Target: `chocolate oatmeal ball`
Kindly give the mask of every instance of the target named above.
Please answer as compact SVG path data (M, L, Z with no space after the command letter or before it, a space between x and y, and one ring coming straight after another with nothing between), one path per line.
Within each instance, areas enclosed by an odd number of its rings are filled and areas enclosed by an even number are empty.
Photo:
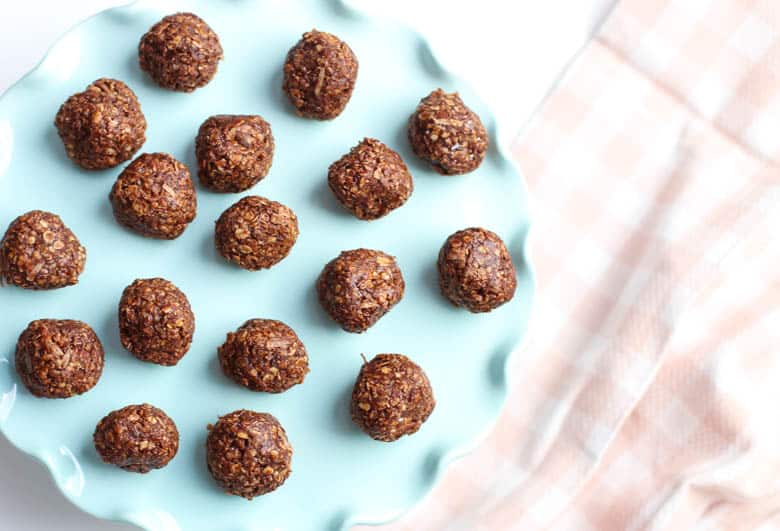
M121 81L107 78L97 80L87 87L85 91L72 95L60 108L55 119L55 124L68 156L75 163L85 169L96 170L114 167L132 157L145 142L146 121L137 98L133 91Z
M157 23L141 38L138 50L140 68L149 74L152 79L162 87L176 91L189 92L206 85L216 74L219 62L223 57L223 51L218 36L202 19L191 13L179 13L164 17Z
M372 220L382 217L404 204L413 191L413 180L404 162L397 153L378 140L371 138L366 138L329 167L328 185L338 200L359 219Z
M419 157L429 162L437 173L448 175L464 174L477 169L484 159L489 143L488 134L479 117L465 105L457 93L449 94L438 88L420 102L414 114L410 117L408 135L413 150Z
M358 61L350 47L333 34L313 30L304 34L302 38L288 53L284 67L284 77L283 88L299 115L304 117L323 120L335 119L345 108L353 92L358 72Z
M207 463L209 471L219 486L227 493L249 499L272 492L281 486L291 473L291 462L293 451L284 429L275 417L267 413L262 413L246 410L238 410L221 417L215 425L208 427L209 431L207 439Z
M272 267L287 256L295 243L299 234L297 218L293 211L283 204L258 196L247 196L225 210L216 222L215 233L215 244L218 252L227 260L244 269L255 271Z
M74 234L62 221L60 217L48 212L36 210L19 216L9 226L0 244L0 285L3 281L9 284L28 289L38 290L55 289L75 285L84 269L86 258L86 251Z
M120 301L118 318L121 344L131 353L140 360L167 366L176 365L189 349L194 335L195 319L187 297L173 283L161 278L137 279L124 290Z
M93 437L94 446L105 463L115 465L127 471L147 474L151 470L165 467L176 455L179 445L179 433L173 420L163 411L149 404L130 405L110 413L97 424Z
M242 192L252 187L267 175L271 167L274 151L274 140L270 125L261 116L247 115L217 115L209 118L201 125L196 140L196 152L200 181L203 186L218 192Z
M229 333L225 342L218 350L220 364L225 375L241 385L251 390L273 393L280 393L302 382L309 371L307 352L302 342L292 329L280 321L265 319L252 319L243 324L236 332Z
M377 441L392 442L403 436L415 433L428 418L434 409L435 401L430 383L424 371L407 357L401 354L379 354L363 365L353 389L351 405L352 419L363 431Z
M152 153L139 156L121 172L108 197L112 205L114 216L118 223L144 236L159 239L174 239L181 235L189 224L195 218L197 206L196 192L187 167L170 155L163 153Z
M364 249L342 251L339 256L327 264L321 273L317 282L318 297L323 309L347 332L362 333L372 326L402 299L405 287L404 279L394 257L380 251Z
M94 331L84 322L73 320L42 319L31 322L19 337L16 348L15 361L16 370L22 382L34 396L49 398L67 398L84 393L96 385L102 373L104 362L104 351L101 343Z
M455 305L463 307L474 313L489 312L512 299L514 295L517 282L515 268L504 242L493 232L480 228L470 228L453 233L441 248L438 259L439 281L441 293Z

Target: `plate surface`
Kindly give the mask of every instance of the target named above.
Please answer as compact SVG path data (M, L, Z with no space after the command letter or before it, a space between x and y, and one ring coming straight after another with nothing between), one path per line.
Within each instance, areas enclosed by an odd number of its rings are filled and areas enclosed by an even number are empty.
M528 219L524 184L517 170L496 145L496 124L488 109L464 82L453 78L434 60L423 40L406 28L364 17L338 2L317 0L197 0L160 3L147 0L98 15L69 32L30 75L9 90L0 102L0 230L29 209L57 212L88 249L87 267L77 286L49 292L33 292L11 287L0 289L0 429L16 446L46 463L64 494L83 510L101 517L132 522L151 530L295 530L340 529L356 523L377 523L395 518L430 490L445 463L471 448L494 422L505 397L505 363L524 336L533 297L532 275L525 253ZM216 195L198 187L198 216L176 241L154 241L132 234L114 223L107 195L121 167L100 172L83 172L67 159L52 122L61 102L99 77L121 78L137 93L149 125L143 152L167 151L194 170L194 137L202 120L215 113L259 113L271 123L276 141L275 161L268 177L245 194ZM206 424L239 407L270 412L281 420L295 449L292 475L281 489L250 502L221 493L205 468ZM106 349L106 365L99 385L84 395L65 400L36 399L18 382L12 362L17 336L31 320L48 317L83 319L96 330ZM405 352L427 370L439 405L421 431L392 445L373 441L351 424L348 398L362 358L383 352ZM366 333L346 334L327 318L316 301L314 283L323 265L345 248L378 248L396 256L408 286L403 301ZM196 316L196 334L190 353L173 369L142 363L123 350L119 342L116 309L123 288L135 278L165 276L187 293ZM436 253L449 233L470 226L485 226L506 240L518 268L518 289L514 300L488 315L474 315L451 306L437 292ZM357 86L347 110L333 122L315 122L295 117L281 90L281 67L287 50L312 26L338 35L351 45L361 63ZM415 158L406 141L406 122L419 100L436 87L457 91L480 114L494 140L484 164L473 174L456 177L439 176ZM295 329L309 350L311 372L304 383L279 396L253 393L232 383L220 372L215 353L227 333L251 317L279 318ZM137 67L137 44L141 35L162 16L183 9L202 16L219 35L226 55L213 82L191 94L172 93L155 86ZM327 166L365 136L377 137L402 154L415 179L415 191L405 206L381 220L363 223L339 207L326 185ZM220 213L242 195L259 194L285 203L298 214L301 234L289 257L269 271L250 273L227 264L213 250L213 224ZM182 437L179 453L168 467L145 475L131 474L101 463L90 439L96 423L110 410L141 401L158 405L176 421Z

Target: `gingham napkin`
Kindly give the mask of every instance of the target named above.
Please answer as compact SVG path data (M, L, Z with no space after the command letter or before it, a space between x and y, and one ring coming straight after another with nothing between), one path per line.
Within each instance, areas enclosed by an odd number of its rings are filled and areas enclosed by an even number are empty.
M495 430L478 450L452 466L430 496L402 520L383 529L404 530L579 531L780 529L780 180L776 162L780 154L780 7L777 0L623 0L553 93L517 143L514 152L528 180L534 207L532 251L541 287L528 343L513 361L509 402Z

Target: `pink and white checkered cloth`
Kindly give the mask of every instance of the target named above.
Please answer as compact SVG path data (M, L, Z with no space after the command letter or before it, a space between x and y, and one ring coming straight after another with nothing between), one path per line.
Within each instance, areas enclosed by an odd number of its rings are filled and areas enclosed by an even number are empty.
M780 114L780 6L778 0L623 0L559 85L517 143L514 151L528 180L535 208L532 253L539 275L540 293L528 343L514 359L509 402L494 432L477 451L452 466L431 496L401 521L384 528L396 530L585 531L640 530L780 530L780 236Z

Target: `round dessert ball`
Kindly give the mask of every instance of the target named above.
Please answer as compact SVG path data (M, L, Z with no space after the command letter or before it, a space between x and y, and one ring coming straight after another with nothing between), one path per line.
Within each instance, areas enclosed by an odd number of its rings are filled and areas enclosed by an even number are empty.
M145 142L146 121L135 93L122 81L105 78L97 80L88 86L85 91L74 94L60 107L55 119L55 124L68 156L75 163L85 169L96 170L114 167L132 157Z
M141 154L121 172L108 197L112 205L114 216L118 223L144 236L159 239L174 239L181 235L189 224L194 220L197 208L197 201L195 189L187 167L170 155L163 153Z
M229 333L225 342L218 350L219 359L222 369L226 375L237 383L251 390L273 393L280 393L302 382L309 371L307 352L301 340L289 326L277 320L261 319L252 319L243 324L236 332Z
M137 279L124 290L120 301L118 317L121 344L131 353L140 360L167 366L175 366L189 350L194 335L195 319L188 299L173 283L161 278Z
M19 216L10 224L0 244L0 280L19 287L36 290L55 289L75 285L84 269L86 258L86 251L72 231L63 222L59 216L48 212L36 210Z
M300 116L316 119L327 120L335 118L343 111L351 97L358 74L358 62L356 56L347 44L333 34L313 30L304 34L301 39L288 53L284 67L284 76L283 89Z
M481 228L470 228L453 233L441 248L438 259L439 283L442 294L457 306L463 307L474 313L489 312L512 299L516 289L517 282L515 268L505 244L494 232Z
M412 148L417 155L431 164L434 170L441 174L452 175L468 173L478 168L482 162L487 151L489 140L487 132L479 117L465 105L457 93L449 94L438 88L421 101L409 121L408 135Z
M413 191L413 179L400 155L378 140L371 138L366 138L329 167L328 184L339 202L359 219L372 220L382 217L404 204Z
M318 298L324 310L347 332L362 333L372 326L401 300L404 294L405 284L403 277L394 257L380 251L364 249L342 251L339 256L328 263L321 273L317 282Z
M269 268L278 263L288 255L296 241L299 233L297 217L290 208L280 203L258 196L247 196L238 201L222 213L215 225L215 243L217 251L227 260L244 269L252 271Z
M351 405L352 419L363 431L377 441L392 442L403 436L415 433L428 418L434 409L435 401L430 383L424 371L407 357L401 354L379 354L363 365L353 389Z
M199 179L202 185L216 192L242 192L252 187L267 175L271 167L274 151L274 140L270 125L262 117L254 115L217 115L209 118L200 126L196 141L196 151Z
M94 446L104 462L132 472L143 473L166 466L176 455L179 445L179 433L173 420L163 411L149 404L130 405L110 413L97 424L93 437Z
M209 433L207 439L207 463L209 471L219 486L227 493L249 499L272 492L281 486L291 473L291 462L293 451L284 429L275 417L267 413L262 413L246 410L238 410L219 418L214 426L209 425Z
M102 373L104 362L104 351L101 343L94 331L84 322L73 320L42 319L31 322L19 337L16 348L15 359L16 370L22 382L34 396L49 398L67 398L84 393L96 385Z
M178 13L165 17L154 25L140 40L138 51L140 68L147 73L161 87L177 91L190 92L207 84L216 74L219 62L223 57L223 51L218 36L202 19L191 13Z

